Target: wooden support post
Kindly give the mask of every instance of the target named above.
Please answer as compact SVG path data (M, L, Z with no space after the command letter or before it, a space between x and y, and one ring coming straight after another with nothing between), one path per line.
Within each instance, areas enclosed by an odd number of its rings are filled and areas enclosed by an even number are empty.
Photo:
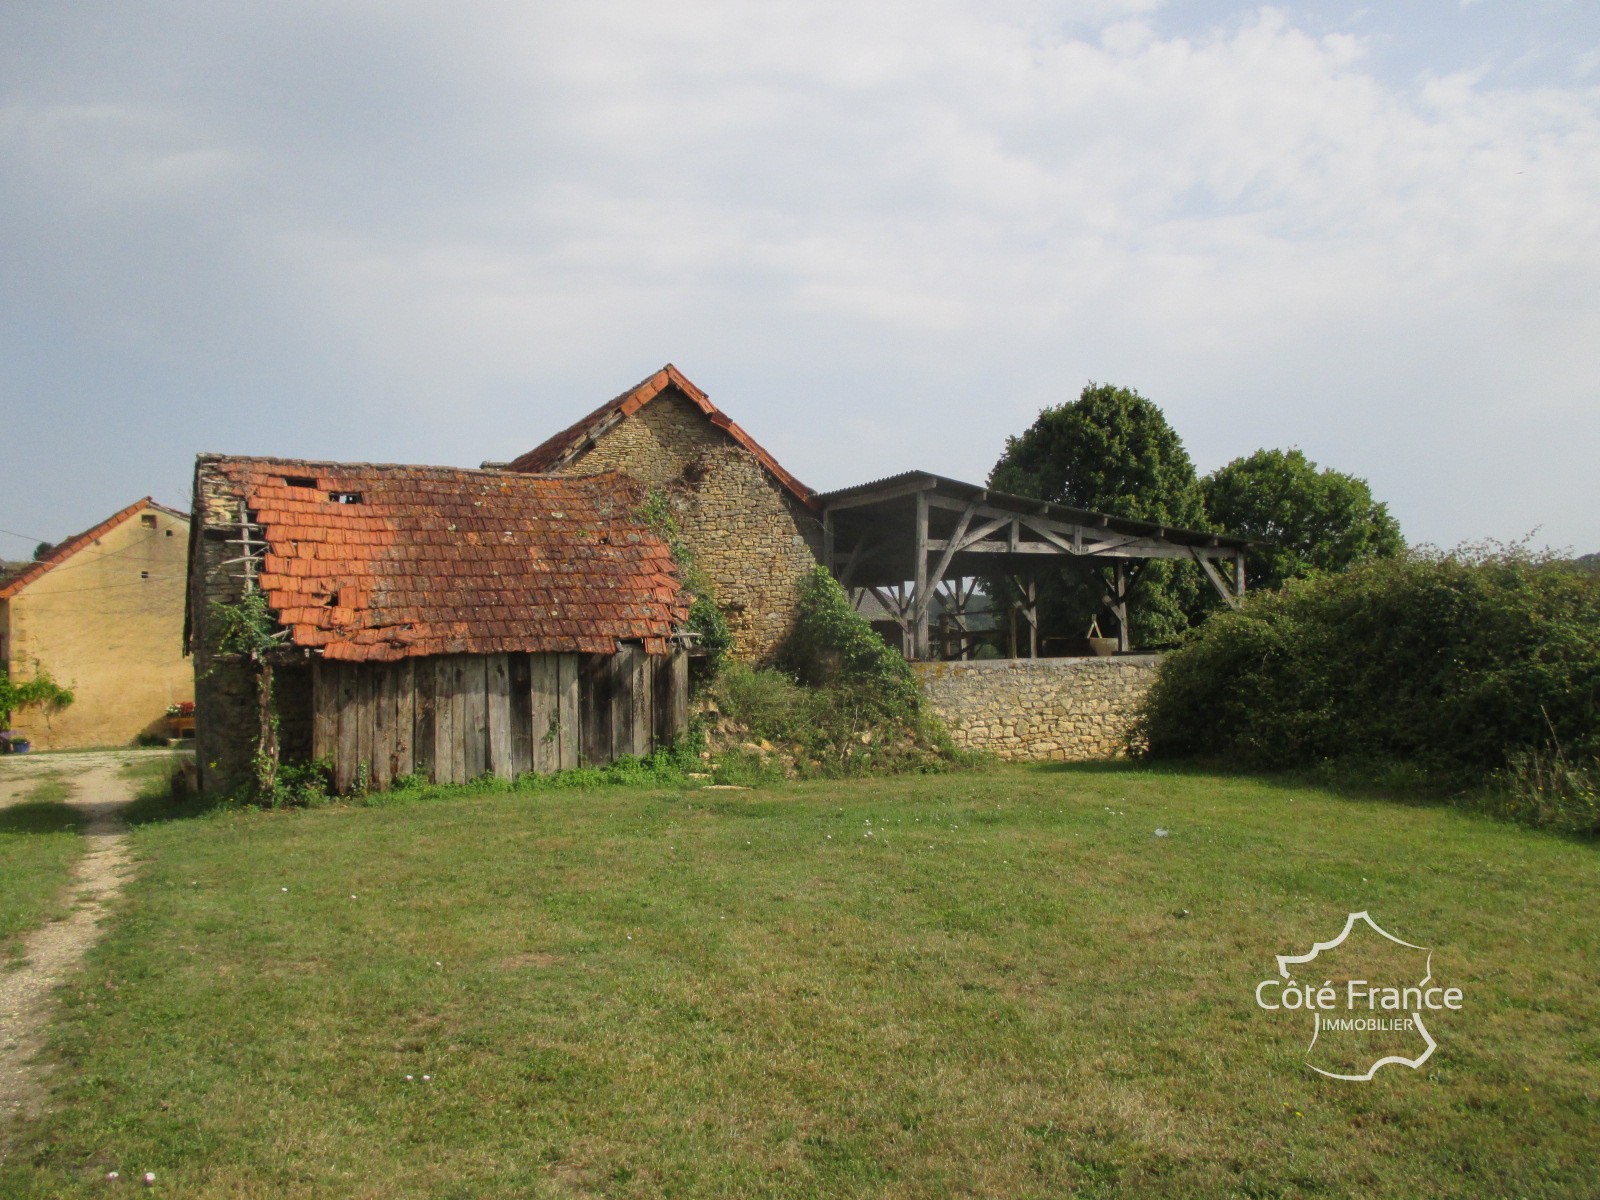
M1025 603L1023 614L1028 623L1028 635L1029 659L1038 658L1038 647L1039 643L1038 630L1037 580L1029 576L1024 589Z
M1129 592L1130 586L1126 561L1118 558L1114 565L1115 589L1115 611L1118 621L1118 649L1125 654L1131 650L1131 633L1129 625Z
M914 563L915 573L913 599L912 650L911 657L916 660L928 658L928 588L929 584L928 515L929 511L926 490L916 493L915 558Z
M835 573L834 558L834 534L832 514L831 510L825 510L822 517L822 556L823 564L830 573Z
M1237 595L1242 599L1245 594L1247 586L1244 551L1235 551L1234 560L1234 588Z

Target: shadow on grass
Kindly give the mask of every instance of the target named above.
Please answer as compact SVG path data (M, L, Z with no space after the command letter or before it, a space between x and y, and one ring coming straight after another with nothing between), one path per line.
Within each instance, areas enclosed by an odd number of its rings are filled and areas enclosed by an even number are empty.
M13 805L0 809L0 834L47 834L78 831L83 821L82 814L69 806L55 801L31 801Z
M1197 778L1215 778L1253 782L1272 789L1297 792L1314 791L1342 800L1423 809L1447 809L1478 819L1519 826L1536 833L1593 848L1600 845L1600 832L1586 832L1523 820L1507 809L1507 798L1486 787L1469 787L1457 780L1439 778L1410 763L1378 762L1350 759L1276 771L1246 768L1231 762L1201 759L1135 760L1037 764L1032 769L1041 773L1090 777L1131 774Z

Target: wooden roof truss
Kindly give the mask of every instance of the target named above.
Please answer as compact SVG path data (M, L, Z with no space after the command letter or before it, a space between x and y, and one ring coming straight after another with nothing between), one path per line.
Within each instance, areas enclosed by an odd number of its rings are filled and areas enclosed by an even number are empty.
M1130 650L1129 598L1133 584L1149 560L1195 561L1223 600L1236 608L1246 589L1244 561L1248 540L1207 532L1170 528L1011 495L926 473L915 472L817 497L823 513L825 562L848 591L873 595L901 628L909 658L924 659L932 656L929 615L932 598L942 589L960 632L966 632L965 611L973 577L1011 576L1017 582L1030 657L1038 654L1037 577L1069 560L1088 564L1104 587L1104 604L1116 618L1119 649ZM958 637L964 655L971 639Z

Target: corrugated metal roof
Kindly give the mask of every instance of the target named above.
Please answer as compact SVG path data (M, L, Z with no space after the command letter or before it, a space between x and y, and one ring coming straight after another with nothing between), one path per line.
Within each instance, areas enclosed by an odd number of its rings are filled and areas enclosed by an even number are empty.
M871 497L876 493L884 493L882 503L889 503L921 489L964 500L979 500L996 508L1014 510L1020 515L1042 515L1070 523L1095 525L1120 532L1165 539L1179 545L1245 547L1256 544L1253 540L1216 532L1192 530L1087 510L1007 493L922 471L906 471L899 474L817 495L816 504L824 511L839 500Z

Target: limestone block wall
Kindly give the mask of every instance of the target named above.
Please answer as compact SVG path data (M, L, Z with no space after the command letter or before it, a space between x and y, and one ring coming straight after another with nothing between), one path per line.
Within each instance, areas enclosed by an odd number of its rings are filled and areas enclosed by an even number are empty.
M1155 678L1160 656L1137 655L1116 657L916 663L912 666L926 700L949 727L953 740L962 748L987 752L1009 761L1082 761L1117 757L1123 753L1138 703Z
M617 469L668 495L684 540L715 587L715 598L735 636L737 658L753 662L768 660L792 629L799 582L821 560L821 520L778 483L747 450L733 442L687 399L669 391L603 433L595 445L558 471L563 474L587 474Z

